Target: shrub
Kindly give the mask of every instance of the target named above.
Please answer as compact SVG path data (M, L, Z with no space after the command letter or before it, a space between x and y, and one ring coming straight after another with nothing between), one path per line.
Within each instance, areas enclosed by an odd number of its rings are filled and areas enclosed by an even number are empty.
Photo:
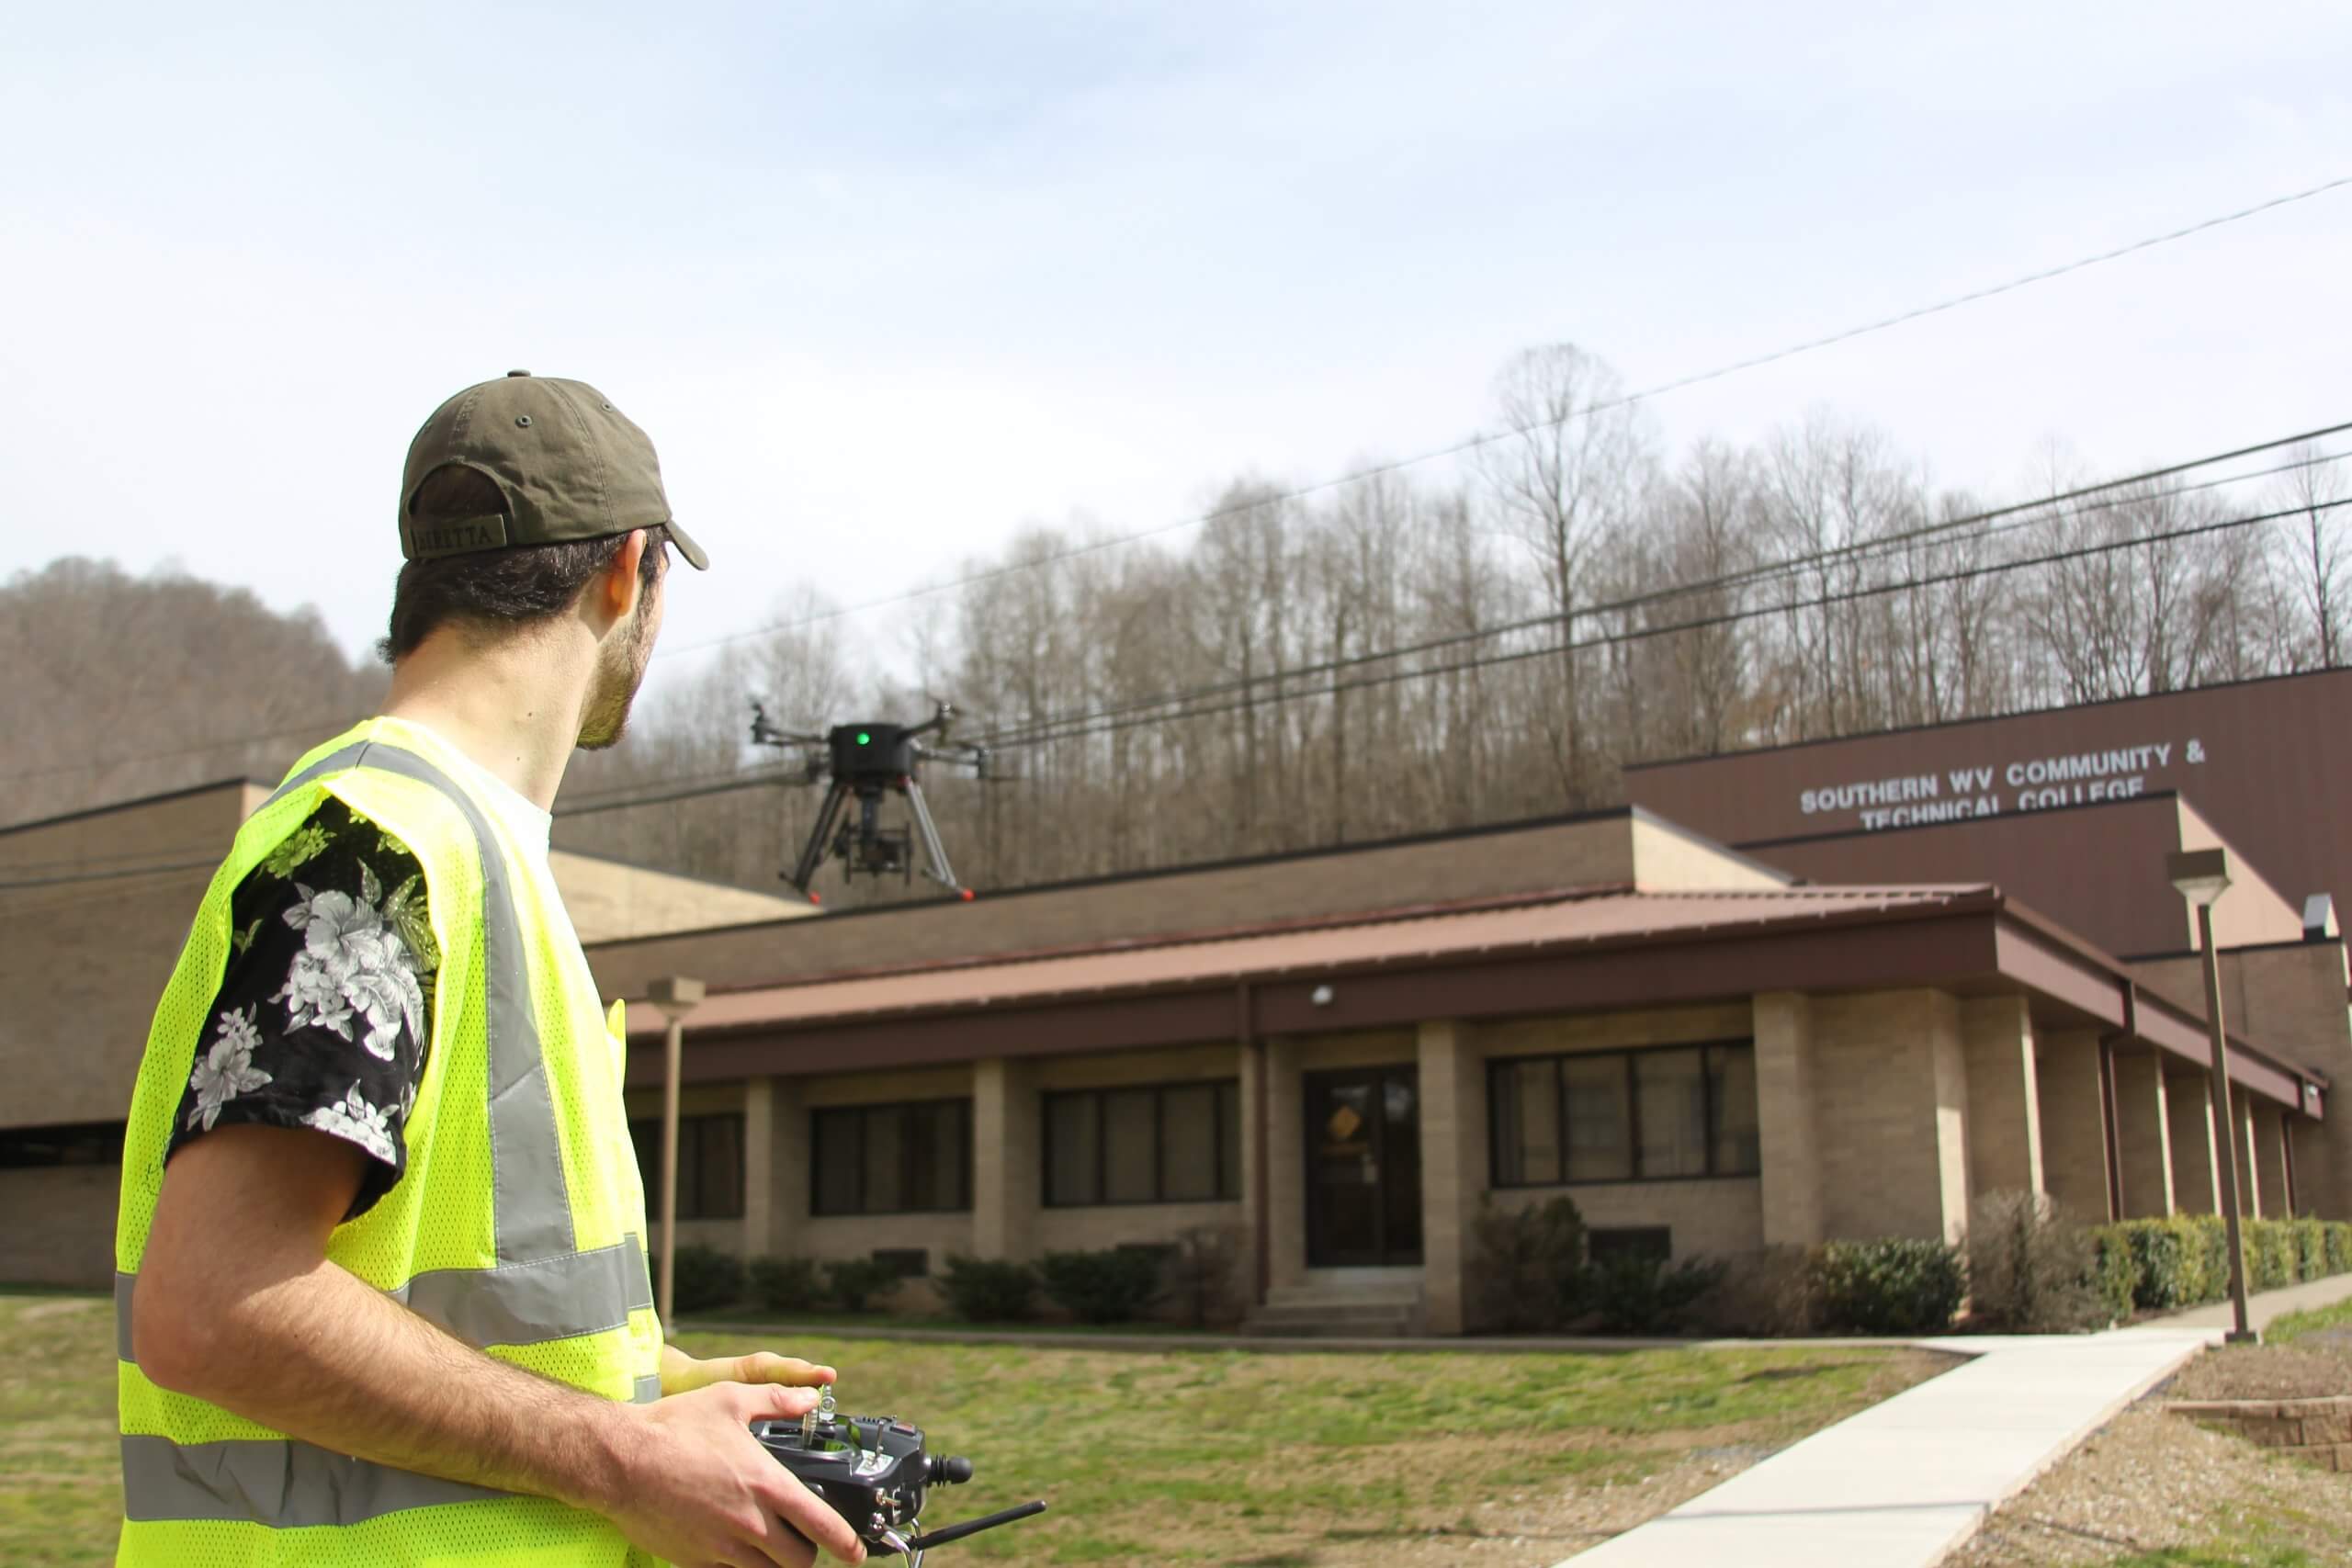
M1558 1329L1585 1309L1586 1225L1573 1200L1564 1196L1538 1204L1502 1209L1485 1197L1473 1225L1473 1255L1476 1258L1475 1318L1479 1326L1514 1333Z
M1243 1251L1241 1234L1233 1226L1210 1224L1192 1227L1181 1233L1163 1262L1164 1294L1182 1320L1195 1328L1239 1319L1241 1303L1235 1299L1235 1283Z
M2328 1273L2324 1227L2316 1218L2302 1218L2290 1222L2297 1255L2297 1275L2304 1282L2320 1279Z
M1966 1292L1966 1264L1960 1249L1937 1240L1895 1237L1860 1242L1832 1242L1822 1249L1820 1272L1826 1318L1832 1326L1866 1333L1897 1335L1941 1331L1949 1326Z
M1094 1251L1047 1252L1035 1268L1035 1276L1047 1298L1082 1322L1100 1325L1131 1321L1148 1307L1159 1292L1162 1260L1158 1251L1125 1247Z
M1716 1282L1690 1308L1691 1324L1713 1334L1760 1337L1799 1336L1815 1332L1821 1325L1821 1296L1818 1253L1797 1246L1781 1245L1736 1255L1724 1261Z
M2067 1217L2042 1193L2000 1190L1984 1195L1973 1207L1968 1254L1968 1286L1976 1312L1991 1323L2020 1332L2061 1332L2102 1325L2130 1312L2134 1267L2127 1244L2119 1236L2105 1244ZM2120 1305L2109 1293L2120 1289Z
M2096 1250L2093 1287L2100 1314L2085 1327L2109 1326L2132 1315L2140 1275L2137 1262L2128 1246L2119 1237L2109 1237L2086 1232Z
M763 1258L752 1260L747 1269L752 1295L770 1312L800 1313L816 1309L824 1298L823 1280L818 1266L812 1259Z
M2352 1222L2327 1222L2324 1225L2327 1266L2330 1273L2352 1272Z
M861 1313L866 1310L871 1298L894 1291L902 1276L897 1269L868 1257L831 1260L825 1265L828 1292L846 1312Z
M2273 1290L2295 1283L2295 1251L2292 1234L2285 1222L2259 1219L2244 1221L2243 1228L2247 1257L2248 1292Z
M2191 1306L2205 1299L2200 1293L2204 1264L2200 1239L2185 1216L2163 1220L2136 1220L2099 1228L2102 1245L2118 1244L2130 1252L2133 1282L2132 1304L2142 1311L2163 1312Z
M2226 1222L2219 1215L2194 1216L2193 1224L2199 1245L2199 1292L2196 1299L2200 1302L2219 1302L2228 1294L2231 1274Z
M1633 1252L1590 1266L1588 1288L1590 1305L1600 1314L1602 1327L1620 1332L1665 1333L1686 1325L1696 1303L1724 1278L1724 1266L1710 1259L1693 1258L1676 1265L1653 1253Z
M732 1255L707 1246L686 1245L676 1247L673 1263L674 1311L680 1314L707 1311L741 1302L745 1293L745 1270L742 1262Z
M1014 1261L949 1256L940 1286L956 1315L970 1322L1009 1321L1028 1315L1038 1278L1029 1264Z

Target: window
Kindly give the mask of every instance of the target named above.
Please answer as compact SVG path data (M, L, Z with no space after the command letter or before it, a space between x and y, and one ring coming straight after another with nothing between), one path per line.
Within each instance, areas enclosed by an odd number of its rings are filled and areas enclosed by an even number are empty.
M1497 1060L1488 1066L1493 1185L1501 1188L1577 1183L1755 1175L1759 1168L1754 1055L1750 1042Z
M961 1099L913 1103L820 1109L812 1111L812 1213L829 1215L969 1211L971 1204L971 1101Z
M1047 1094L1044 1099L1045 1203L1057 1207L1129 1203L1230 1201L1240 1197L1238 1083L1227 1081Z
M681 1117L679 1128L677 1217L680 1221L741 1218L744 1210L744 1118L741 1112ZM661 1190L662 1122L657 1118L631 1122L630 1134L636 1149L650 1216L658 1224L662 1203Z
M1643 1226L1639 1227L1599 1227L1589 1230L1587 1239L1589 1259L1593 1263L1605 1266L1621 1258L1653 1258L1664 1262L1671 1258L1671 1235L1669 1226Z
M124 1144L125 1123L117 1122L20 1127L0 1132L0 1168L61 1166L119 1166Z

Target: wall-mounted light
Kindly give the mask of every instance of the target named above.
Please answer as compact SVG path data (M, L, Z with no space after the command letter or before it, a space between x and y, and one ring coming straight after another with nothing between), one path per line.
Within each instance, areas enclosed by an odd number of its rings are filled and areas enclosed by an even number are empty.
M1329 1006L1334 998L1334 988L1329 984L1316 986L1310 994L1310 1003L1317 1008Z

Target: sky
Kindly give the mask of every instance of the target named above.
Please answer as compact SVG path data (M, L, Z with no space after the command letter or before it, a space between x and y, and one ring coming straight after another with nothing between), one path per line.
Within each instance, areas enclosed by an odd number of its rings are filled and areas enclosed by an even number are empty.
M407 437L449 392L516 367L593 381L654 437L673 505L717 570L672 587L672 648L761 625L802 589L853 605L946 577L1038 523L1130 532L1182 522L1239 473L1301 484L1449 445L1487 425L1493 372L1521 347L1571 340L1648 388L2352 174L2352 8L2335 4L1609 5L1477 4L447 5L394 6L82 5L13 11L0 50L0 581L70 553L245 584L279 609L311 604L355 656L379 637L397 563L396 492ZM1755 442L1821 408L1881 426L1941 485L2018 494L2052 438L2101 474L2352 419L2341 297L2352 266L2352 188L1996 299L1655 400L1649 412L1670 450L1705 434ZM936 601L848 617L850 641L889 661ZM658 659L656 686L698 656Z

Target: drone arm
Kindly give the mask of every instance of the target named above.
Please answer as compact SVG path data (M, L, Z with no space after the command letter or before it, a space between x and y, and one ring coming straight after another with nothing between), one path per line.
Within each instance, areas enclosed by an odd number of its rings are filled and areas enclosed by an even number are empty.
M795 869L785 880L806 895L822 860L835 819L848 793L846 784L837 778L831 782L811 832L805 842Z
M923 844L927 863L924 870L926 876L953 891L965 892L955 877L944 849L926 804L920 784L910 777L905 789L914 820Z

